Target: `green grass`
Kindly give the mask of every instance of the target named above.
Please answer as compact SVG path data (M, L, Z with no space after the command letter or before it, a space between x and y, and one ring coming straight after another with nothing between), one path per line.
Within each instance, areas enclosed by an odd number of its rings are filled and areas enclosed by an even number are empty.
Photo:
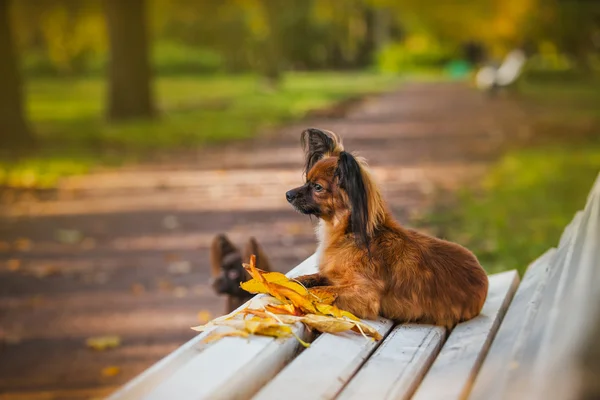
M559 129L566 129L560 136L553 132L550 139L537 141L535 145L509 151L492 168L477 188L464 188L451 203L442 204L418 223L433 228L450 240L457 241L474 251L488 272L492 273L515 268L522 273L529 263L551 247L556 245L563 230L578 210L582 209L595 178L600 170L600 85L596 83L569 85L558 83L547 83L542 86L524 85L523 94L526 99L544 107L547 115L551 115L550 121L560 122ZM589 132L580 135L575 130L582 128L579 120L584 117L592 121L591 128L586 125ZM547 132L539 131L536 136L544 136ZM545 129L552 125L545 124L539 125Z
M137 160L152 152L186 148L222 141L250 138L263 129L301 118L309 111L329 106L350 97L392 89L400 83L400 78L366 73L296 73L286 75L279 90L272 92L266 91L256 76L197 76L161 77L156 80L154 90L160 113L158 119L150 121L136 121L109 125L104 119L105 84L102 78L81 78L69 80L51 79L32 79L27 84L27 106L29 117L41 142L40 151L35 155L16 162L1 161L0 183L15 186L53 186L61 176L84 173L95 167Z

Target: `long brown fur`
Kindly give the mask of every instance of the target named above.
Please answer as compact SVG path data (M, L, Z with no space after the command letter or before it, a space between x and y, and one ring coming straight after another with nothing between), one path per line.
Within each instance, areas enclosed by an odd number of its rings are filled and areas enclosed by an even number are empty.
M210 257L211 267L211 282L213 289L217 294L226 296L226 307L225 312L228 313L235 310L252 297L253 295L240 288L240 283L246 281L251 278L242 266L242 262L247 262L251 255L255 255L256 259L257 267L266 271L272 271L272 266L266 254L255 238L251 237L246 243L242 254L238 249L223 233L215 237L211 245Z
M400 322L415 322L435 324L451 328L461 321L469 320L479 314L487 297L488 277L473 253L458 244L439 239L401 226L392 216L368 170L365 160L345 152L338 137L313 128L303 133L303 143L314 144L305 146L307 159L306 170L306 184L287 193L288 200L299 212L319 216L319 273L298 278L307 286L327 285L337 288L336 305L362 318L373 319L379 315ZM315 157L314 148L320 153Z

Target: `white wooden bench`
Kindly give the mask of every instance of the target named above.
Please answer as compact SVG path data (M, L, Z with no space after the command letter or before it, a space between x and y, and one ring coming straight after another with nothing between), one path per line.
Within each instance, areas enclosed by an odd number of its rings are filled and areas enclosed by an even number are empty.
M385 339L380 342L369 341L357 334L322 334L313 341L310 347L302 351L296 339L276 339L265 337L238 338L230 337L208 344L201 343L212 331L202 333L137 377L112 396L113 400L138 399L362 399L567 399L577 392L577 355L584 337L590 329L589 316L599 314L600 298L600 175L584 208L566 228L556 248L550 249L530 265L520 283L516 270L491 275L489 293L481 315L447 332L442 327L413 324L396 325L385 319L367 322L375 326ZM317 270L314 254L288 274L292 277ZM311 339L303 326L296 326L296 333L304 339Z
M489 65L484 66L480 68L475 77L475 82L478 88L486 91L493 92L498 89L508 87L514 84L521 75L527 59L524 50L516 49L507 54L500 66L496 67Z

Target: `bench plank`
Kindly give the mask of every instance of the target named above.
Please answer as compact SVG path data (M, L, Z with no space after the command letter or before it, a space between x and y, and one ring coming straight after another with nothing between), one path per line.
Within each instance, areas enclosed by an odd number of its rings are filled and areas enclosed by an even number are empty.
M266 400L284 397L289 400L318 399L334 399L344 385L354 374L367 358L381 342L365 339L362 335L351 332L339 334L322 334L304 351L253 398L253 400ZM377 329L380 334L385 337L389 332L394 324L390 321L382 318L377 321L364 321Z
M510 303L519 283L519 277L517 271L513 270L490 276L488 295L481 314L472 320L459 324L454 328L432 366L414 396L413 400L460 399L465 398L486 354Z
M419 324L403 324L395 328L367 361L363 367L341 393L338 399L406 399L410 397L438 353L444 341L446 331L443 327Z
M572 230L568 239L557 250L543 290L540 306L535 316L526 320L527 328L524 335L514 348L507 380L502 392L509 398L519 398L520 393L526 393L531 387L531 379L533 368L542 352L545 337L551 328L550 323L556 311L557 305L555 301L564 297L561 288L568 275L568 265L571 258L574 240L582 217L578 214L572 224Z
M109 400L144 399L162 399L166 398L189 399L249 398L277 373L296 352L298 343L294 337L276 340L272 338L253 336L247 339L232 337L227 337L210 344L202 344L203 340L216 329L210 329L200 334L144 372L111 396ZM286 275L292 277L317 272L317 255L312 255ZM299 324L295 331L300 336L306 338L306 330Z
M515 349L519 347L518 343L523 341L526 336L526 328L539 309L544 286L548 273L548 268L555 256L555 249L550 249L529 266L497 333L491 345L487 355L476 378L469 399L501 399L508 377L509 368L515 367L512 362L514 355Z
M578 356L589 351L590 337L593 331L591 324L598 312L600 296L600 277L598 270L600 255L598 244L600 240L600 174L589 196L577 230L573 235L573 239L565 265L558 292L552 300L554 302L540 346L539 354L533 365L530 382L526 387L528 396L540 398L551 398L563 399L577 397L581 376L576 375L582 371Z

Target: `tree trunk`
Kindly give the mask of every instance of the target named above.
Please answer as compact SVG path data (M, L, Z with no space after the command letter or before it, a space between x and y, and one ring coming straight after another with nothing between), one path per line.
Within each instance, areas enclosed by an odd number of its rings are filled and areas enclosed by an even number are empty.
M264 41L261 53L261 73L265 81L266 86L268 90L276 90L280 85L282 77L282 63L283 65L280 36L282 34L280 21L281 15L285 11L283 7L288 6L278 0L262 0L262 5L266 21L269 31L268 37Z
M9 12L10 0L0 0L0 150L24 149L33 147L35 142L34 137L25 120L23 109L23 101L21 80L17 64L17 55L13 44L11 31L9 22Z
M150 118L154 116L154 107L151 86L151 70L149 62L149 51L146 20L146 7L145 0L105 0L105 7L110 46L110 59L108 73L108 118L112 120L123 120L135 118Z

